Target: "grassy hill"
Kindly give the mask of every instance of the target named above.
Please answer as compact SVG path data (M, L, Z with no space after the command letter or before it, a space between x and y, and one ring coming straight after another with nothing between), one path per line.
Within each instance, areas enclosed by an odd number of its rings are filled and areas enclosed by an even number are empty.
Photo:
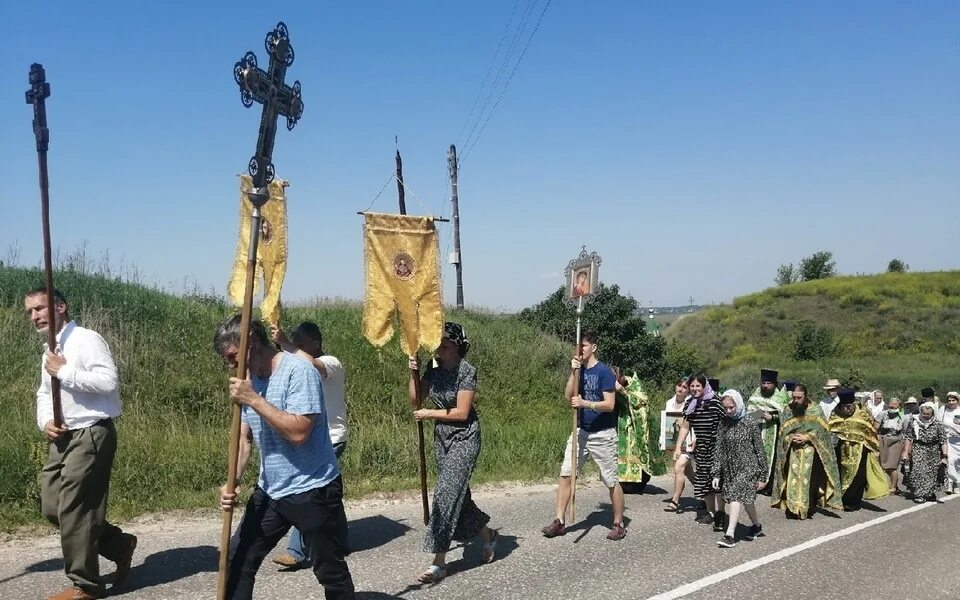
M724 383L751 390L756 384L757 371L761 366L780 369L781 379L795 379L819 387L823 378L832 377L870 389L880 387L890 396L919 395L919 388L932 385L943 399L947 390L960 388L960 271L919 273L895 273L862 277L839 277L778 287L735 299L732 305L709 308L680 320L664 331L668 337L696 346ZM811 360L802 357L819 348L824 355ZM801 347L798 355L798 335Z
M229 412L225 383L230 374L212 350L213 328L234 309L213 297L180 297L105 277L67 271L56 274L56 283L68 299L73 319L102 333L112 347L121 376L124 413L118 424L120 442L111 491L112 518L122 518L147 511L215 506L215 491L224 480ZM469 358L479 371L478 409L482 420L484 447L474 480L537 479L557 472L570 417L560 401L569 347L509 317L465 311L446 315L464 324L473 344ZM316 321L324 332L326 348L341 359L346 368L350 441L342 464L349 496L417 487L416 431L406 396L407 366L396 340L378 353L360 336L360 308L358 304L332 303L325 305L284 310L285 328L307 318ZM0 441L0 530L40 520L36 474L45 457L45 446L35 425L35 393L42 340L23 316L22 293L42 281L40 271L0 267L0 382L5 393L0 412L5 426ZM428 442L428 459L432 468L432 442Z

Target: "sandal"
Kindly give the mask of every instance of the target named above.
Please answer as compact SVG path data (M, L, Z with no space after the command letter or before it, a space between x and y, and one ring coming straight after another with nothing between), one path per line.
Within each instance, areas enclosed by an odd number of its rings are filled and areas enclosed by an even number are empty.
M496 547L499 536L497 530L490 529L493 535L491 539L483 544L482 551L483 562L487 564L492 563L495 559Z
M676 514L682 514L683 510L677 502L670 500L668 503L667 507L663 509L666 512L672 512Z
M431 565L428 569L418 576L418 582L426 584L433 584L438 583L447 576L447 571L435 565Z

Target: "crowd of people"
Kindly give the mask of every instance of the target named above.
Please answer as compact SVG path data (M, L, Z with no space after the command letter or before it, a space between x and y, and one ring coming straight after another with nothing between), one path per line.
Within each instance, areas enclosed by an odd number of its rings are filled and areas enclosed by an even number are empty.
M824 387L827 397L815 402L805 385L790 381L780 384L777 371L762 369L759 386L747 400L735 388L720 392L720 381L697 374L678 380L666 410L682 414L673 467L674 490L665 510L682 515L685 480L692 480L698 523L712 524L721 548L735 547L741 512L751 520L744 540L764 535L755 506L759 492L770 492L772 504L791 518L808 519L819 509L858 510L864 501L900 493L901 473L908 493L916 502L934 501L939 490L956 493L960 479L960 393L949 392L942 407L931 388L921 390L922 401L885 398L880 390L860 395L830 379ZM252 488L243 517L230 540L227 599L252 598L256 574L266 556L289 533L287 549L273 560L287 569L312 568L328 599L350 599L356 595L348 563L349 544L339 460L347 447L344 365L325 350L318 325L304 321L288 335L252 320L249 331L248 378L229 378L228 397L241 407L241 435L235 487L219 489L222 510L234 510L242 484ZM109 346L100 335L73 322L64 295L54 290L52 305L43 287L24 293L25 313L40 334L55 331L56 348L44 347L37 399L37 425L49 442L49 454L40 476L42 514L59 529L65 570L71 586L48 600L90 600L107 596L106 577L101 576L98 555L116 563L113 586L122 585L130 571L138 539L106 521L106 505L117 437L114 421L120 414L119 377ZM433 360L423 374L417 357L410 357L409 399L416 421L434 420L434 451L438 473L423 549L434 558L417 580L436 584L447 575L446 556L453 541L480 540L483 562L495 561L499 534L471 495L470 480L481 451L481 422L475 406L478 372L466 359L470 344L462 326L448 321ZM565 387L565 399L578 415L578 429L568 437L559 472L554 519L541 531L549 539L566 534L565 514L573 493L572 474L590 457L597 465L613 507L609 541L625 539L624 485L642 490L651 476L650 402L637 377L622 374L599 359L600 340L595 332L585 331ZM240 362L241 318L233 315L213 332L213 349L235 370ZM260 462L255 483L241 484L255 444ZM52 399L55 380L60 386L62 415L55 416Z
M736 544L736 527L743 509L752 521L745 539L750 540L763 533L753 506L758 491L769 491L772 506L783 510L788 518L808 519L819 509L834 509L849 512L860 510L864 501L905 494L917 503L936 501L939 490L949 494L960 492L960 394L951 390L942 406L931 387L921 390L922 403L911 397L903 405L897 397L885 401L882 390L859 394L830 378L823 387L826 397L814 402L806 385L793 381L779 382L777 370L761 369L760 385L746 402L735 388L717 394L710 381L698 374L676 382L676 395L667 402L667 409L682 412L681 432L674 451L674 491L665 511L682 513L680 502L686 477L691 477L698 502L696 522L714 525L714 531L725 533L717 545L730 548ZM693 452L688 452L687 435L694 435ZM901 474L906 490L900 488Z

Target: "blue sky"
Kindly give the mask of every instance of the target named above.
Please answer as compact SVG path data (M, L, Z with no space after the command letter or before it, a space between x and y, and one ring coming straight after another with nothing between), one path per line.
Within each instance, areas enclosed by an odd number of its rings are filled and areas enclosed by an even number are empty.
M460 180L465 298L468 304L513 310L538 302L561 284L563 267L585 245L603 255L602 280L623 287L645 305L719 302L771 285L777 266L821 250L833 250L841 273L881 272L890 258L902 257L915 271L958 268L957 228L960 223L960 5L953 2L811 2L799 3L739 2L575 2L554 0L500 104L463 165ZM4 8L9 27L0 44L0 197L5 215L0 250L20 245L22 264L39 264L41 247L35 149L24 92L30 62L43 62L54 91L48 103L54 244L66 253L86 241L87 254L136 267L144 281L177 291L194 284L223 293L236 245L238 180L255 146L260 109L243 109L232 76L232 64L250 49L266 64L262 37L279 19L287 22L297 57L287 76L302 81L306 113L296 129L279 131L274 159L279 175L289 180L290 264L283 294L289 302L322 296L362 296L361 217L392 172L395 134L403 154L410 213L450 214L446 153L450 142L464 150L464 126L506 28L530 7L531 19L513 54L520 50L547 0L497 2L289 2L269 8L263 2L49 3L41 17L23 2ZM396 186L390 185L372 209L396 212ZM454 300L454 271L445 271L445 299ZM442 226L441 253L450 251L449 226Z

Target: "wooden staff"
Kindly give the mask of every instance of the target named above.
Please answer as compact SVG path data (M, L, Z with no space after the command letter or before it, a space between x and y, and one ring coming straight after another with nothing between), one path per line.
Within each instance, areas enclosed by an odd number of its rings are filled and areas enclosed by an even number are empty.
M425 449L425 441L424 430L422 421L417 421L418 439L418 452L420 485L422 505L422 513L424 525L429 524L429 515L430 511L428 497L426 466ZM419 371L411 369L411 377L414 383L415 396L416 400L416 410L422 409L421 392L421 385ZM419 357L415 354L413 358L419 363Z
M45 71L41 64L33 63L28 77L31 88L26 93L26 102L33 105L34 111L33 129L35 134L38 158L43 242L44 282L46 293L48 319L47 342L49 351L56 352L57 344L56 335L60 325L55 305L56 300L54 294L50 223L49 216L49 188L47 164L47 155L49 140L49 132L46 118L45 99L50 96L50 87L45 78ZM51 393L54 425L61 428L63 421L61 398L60 381L56 376L51 376Z
M236 378L247 379L247 362L250 324L252 313L254 282L256 271L256 264L261 222L260 206L254 205L250 228L244 299L241 316L241 331ZM218 575L218 599L225 599L229 567L229 547L232 528L233 509L223 510ZM236 485L240 435L241 410L239 405L232 402L226 489L235 491Z
M569 516L568 523L573 523L575 520L575 501L579 451L578 428L578 409L572 408L571 459L572 470L571 477L571 490L569 506ZM578 299L578 303L576 313L577 317L576 324L576 350L578 363L582 360L581 319L584 303L582 294ZM574 385L573 396L579 395L581 370L579 368L574 370Z
M429 506L427 482L424 427L422 421L417 421L418 439L418 449L419 471L422 506L422 512L424 525L429 524ZM396 168L396 175L398 190L399 209L401 215L406 215L405 195L401 156L398 149L395 156ZM419 372L411 370L411 375L414 381L416 407L417 411L422 407ZM413 358L418 359L416 352Z

